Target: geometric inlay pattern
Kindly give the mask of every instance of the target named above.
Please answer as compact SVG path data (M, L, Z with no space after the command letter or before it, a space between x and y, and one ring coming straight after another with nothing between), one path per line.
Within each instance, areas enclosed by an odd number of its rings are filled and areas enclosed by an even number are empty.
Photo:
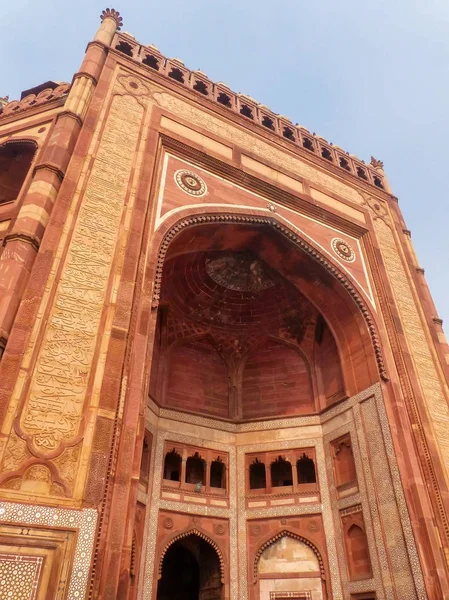
M0 600L6 599L23 600L34 600L35 598L41 569L44 557L25 556L10 554L0 554Z
M79 600L85 597L93 549L97 518L97 511L93 509L86 509L78 510L74 509L56 508L46 506L4 502L0 502L0 520L9 523L16 523L24 525L59 527L65 529L77 529L78 533L71 574L68 593L66 600ZM0 600L19 598L13 589L14 595L0 595Z
M311 591L302 591L300 592L270 592L270 600L283 600L287 599L294 600L312 600Z

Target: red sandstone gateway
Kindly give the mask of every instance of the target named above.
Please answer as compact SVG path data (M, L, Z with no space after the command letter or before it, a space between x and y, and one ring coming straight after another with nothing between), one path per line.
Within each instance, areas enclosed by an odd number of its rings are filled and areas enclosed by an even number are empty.
M0 597L145 600L408 600L449 598L448 446L447 343L397 204L378 159L368 165L241 95L124 34L118 11L105 9L100 26L71 85L51 81L25 92L19 101L0 100L0 336L1 476Z

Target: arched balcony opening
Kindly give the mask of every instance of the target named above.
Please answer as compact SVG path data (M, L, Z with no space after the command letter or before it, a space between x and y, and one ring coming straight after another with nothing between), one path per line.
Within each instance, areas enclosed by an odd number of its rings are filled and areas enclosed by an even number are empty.
M272 487L289 487L293 486L293 481L292 466L290 462L280 455L274 462L272 462L270 467L271 471L271 483Z
M253 490L257 489L258 490L264 489L267 487L266 476L266 471L265 464L261 462L256 458L253 463L249 467L249 475L250 489Z
M312 484L317 482L315 464L313 460L308 456L304 453L297 461L296 464L298 484Z
M206 482L205 476L206 472L206 464L203 458L202 458L197 451L193 456L188 457L186 463L185 483L193 484L199 487L204 486Z
M174 449L165 455L164 464L164 470L163 477L165 480L172 481L180 482L181 480L182 457Z
M217 459L211 462L210 469L210 487L218 489L226 489L226 469L224 463L219 456Z

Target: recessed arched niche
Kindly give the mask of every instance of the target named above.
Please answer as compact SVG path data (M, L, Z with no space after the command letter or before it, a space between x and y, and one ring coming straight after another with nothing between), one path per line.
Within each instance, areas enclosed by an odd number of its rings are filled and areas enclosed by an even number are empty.
M261 554L257 566L257 574L260 600L270 600L277 597L282 598L281 592L286 592L286 597L301 598L313 598L319 600L324 600L319 558L312 548L303 541L296 539L285 534L266 547Z
M16 200L31 166L37 147L34 142L24 141L12 141L0 146L0 205L6 203Z
M150 397L161 407L233 421L247 421L316 414L348 396L364 389L379 379L370 333L359 307L341 283L317 260L270 225L229 223L204 224L187 227L175 236L159 261L162 266L158 296L150 387Z

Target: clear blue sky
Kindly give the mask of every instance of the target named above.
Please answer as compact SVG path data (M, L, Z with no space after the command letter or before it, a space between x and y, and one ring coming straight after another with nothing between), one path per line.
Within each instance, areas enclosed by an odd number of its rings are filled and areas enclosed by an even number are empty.
M256 0L116 0L110 5L104 0L14 0L10 2L0 1L2 32L0 39L0 94L18 98L21 91L50 79L69 81L81 63L86 45L97 29L101 12L107 5L120 11L124 20L123 30L132 33L140 43L154 43L166 56L179 58L190 68L203 70L211 79L224 82L236 91L245 93L368 162L371 154L384 161L386 173L397 196L441 317L449 328L449 256L448 215L449 181L448 176L449 146L449 0L279 0L275 2Z

